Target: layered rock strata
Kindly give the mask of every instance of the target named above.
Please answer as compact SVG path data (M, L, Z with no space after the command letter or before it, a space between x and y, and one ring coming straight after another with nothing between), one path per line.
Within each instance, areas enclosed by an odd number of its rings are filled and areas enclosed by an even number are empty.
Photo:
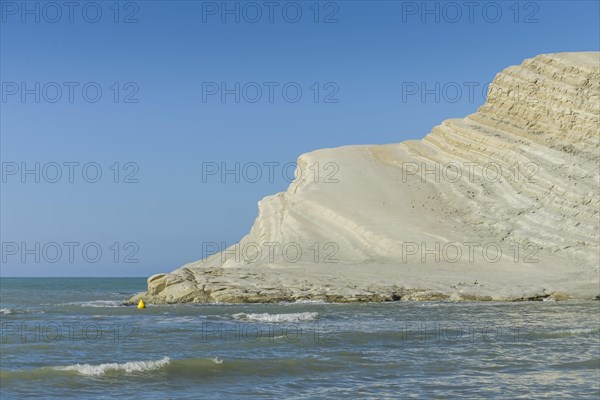
M148 279L148 291L130 300L143 299L152 303L204 302L268 302L310 300L342 302L404 300L486 300L593 299L599 294L600 163L600 52L542 54L498 73L490 87L486 103L475 113L462 119L450 119L435 127L423 140L384 145L364 145L318 150L298 157L297 180L285 191L259 201L259 213L248 235L225 251Z

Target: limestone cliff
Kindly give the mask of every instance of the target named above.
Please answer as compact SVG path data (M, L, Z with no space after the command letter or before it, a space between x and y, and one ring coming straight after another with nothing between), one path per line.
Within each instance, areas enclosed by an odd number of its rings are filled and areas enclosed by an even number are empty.
M285 191L259 201L259 214L249 234L225 252L190 264L168 274L156 275L148 279L148 293L138 295L151 302L261 302L305 300L366 301L439 299L460 300L493 300L593 298L599 294L600 156L600 52L543 54L500 72L491 84L486 103L475 113L463 119L450 119L437 126L423 140L376 146L352 146L314 151L298 158L297 180Z

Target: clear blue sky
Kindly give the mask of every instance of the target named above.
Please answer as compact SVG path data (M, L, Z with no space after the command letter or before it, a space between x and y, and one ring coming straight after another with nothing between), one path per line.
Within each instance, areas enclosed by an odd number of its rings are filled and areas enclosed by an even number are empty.
M1 44L1 158L3 169L1 205L2 276L143 276L170 270L202 257L202 242L234 243L247 233L257 214L256 202L266 195L285 190L288 183L277 166L273 183L268 181L266 166L258 183L208 176L203 183L203 163L238 163L294 162L298 155L315 149L350 144L392 143L422 137L443 120L473 113L484 101L482 89L500 70L540 53L599 50L600 16L598 1L479 2L471 11L465 2L426 2L408 2L376 1L299 2L275 2L271 11L262 1L250 4L231 2L224 5L235 14L223 14L223 2L166 1L108 2L81 2L72 11L60 3L2 1ZM413 82L452 90L458 85L466 89L460 96L450 90L436 102L435 95L408 95L404 89ZM223 103L219 92L222 81L231 90L240 82L239 104L230 92ZM465 82L477 82L474 99L468 97ZM34 173L20 175L23 168L34 170L39 162L39 184ZM94 176L99 166L102 176L93 184ZM303 96L293 103L298 86ZM273 85L273 100L269 99L268 85ZM61 178L56 178L57 165L61 167ZM256 85L263 89L258 99Z

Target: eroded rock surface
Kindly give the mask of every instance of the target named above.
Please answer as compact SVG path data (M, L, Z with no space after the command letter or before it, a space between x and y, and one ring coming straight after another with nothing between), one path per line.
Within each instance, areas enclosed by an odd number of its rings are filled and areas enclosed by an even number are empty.
M170 273L155 275L148 280L148 292L137 295L152 303L203 302L262 302L320 300L339 302L409 300L522 300L595 298L599 294L600 158L600 52L543 54L500 72L490 87L487 101L477 112L463 119L450 119L437 126L423 140L384 145L366 145L317 150L298 158L297 180L285 191L259 201L259 214L249 234L225 252L186 265Z

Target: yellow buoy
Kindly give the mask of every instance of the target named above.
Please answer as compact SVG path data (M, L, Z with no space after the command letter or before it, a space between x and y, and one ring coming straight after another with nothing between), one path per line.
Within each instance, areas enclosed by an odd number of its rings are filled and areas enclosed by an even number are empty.
M146 308L146 306L142 299L140 299L140 300L137 307L138 309L142 309Z

